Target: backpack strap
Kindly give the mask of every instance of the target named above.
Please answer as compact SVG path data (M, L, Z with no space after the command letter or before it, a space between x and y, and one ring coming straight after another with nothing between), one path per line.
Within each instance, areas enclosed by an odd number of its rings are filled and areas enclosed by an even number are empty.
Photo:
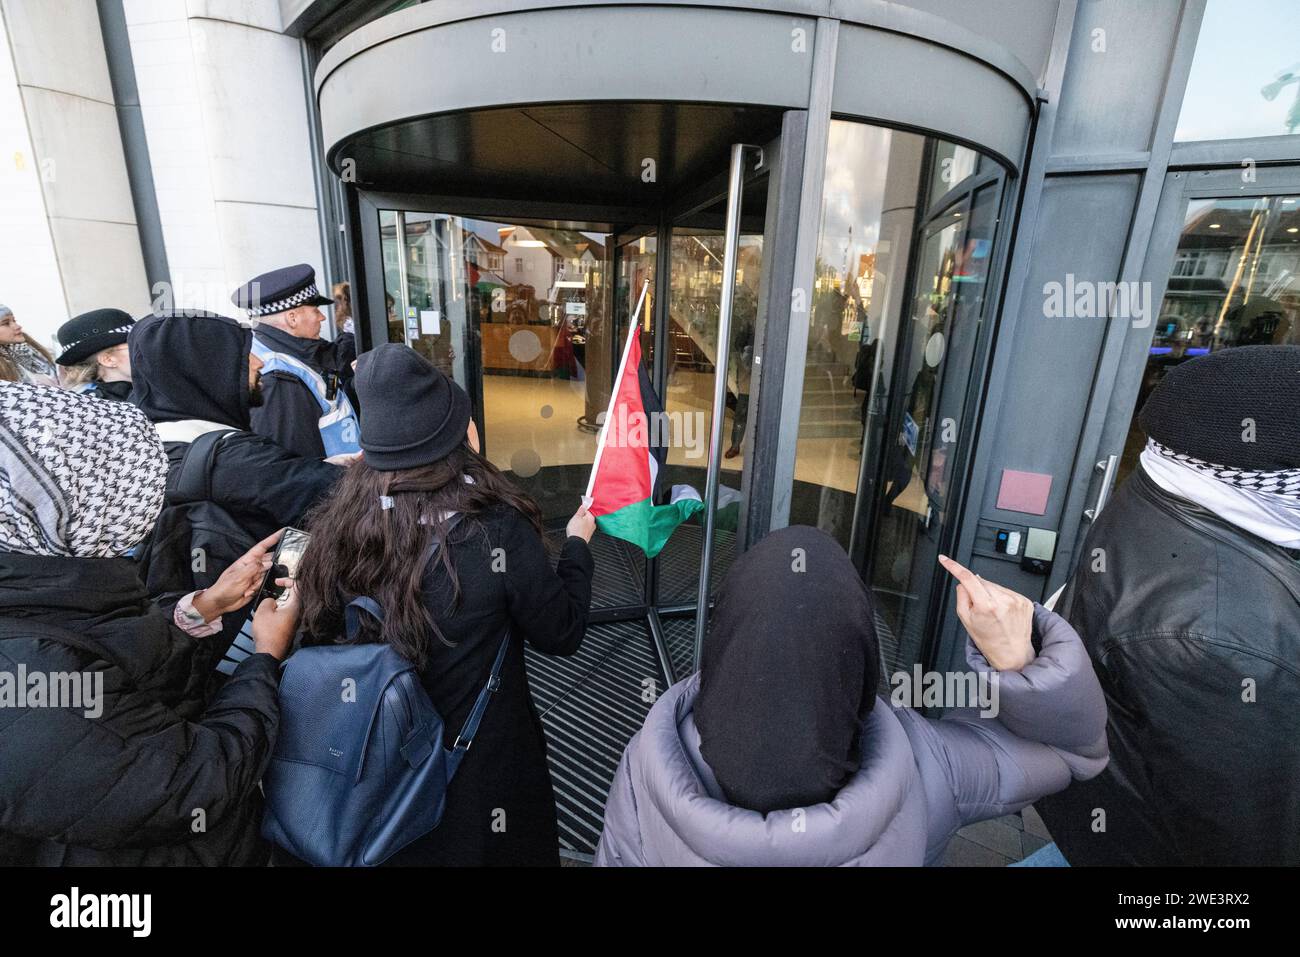
M508 629L498 650L489 679L481 691L470 714L453 744L452 752L449 756L449 778L471 746L492 696L500 688L500 674L509 645L510 633Z
M381 606L371 598L364 596L360 596L351 600L344 609L345 627L345 634L349 641L354 640L360 627L360 617L362 613L368 614L381 624L384 619L383 610Z
M237 430L225 429L205 433L191 442L181 461L176 485L172 491L171 497L174 503L186 503L211 500L211 472L216 449L224 438Z

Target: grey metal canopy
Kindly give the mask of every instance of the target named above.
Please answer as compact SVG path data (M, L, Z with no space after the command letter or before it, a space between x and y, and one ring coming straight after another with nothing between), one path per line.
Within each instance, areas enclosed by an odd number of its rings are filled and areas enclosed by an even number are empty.
M706 157L724 155L727 143L761 141L778 127L781 112L810 105L814 37L819 17L840 20L831 103L833 114L932 132L981 148L1016 169L1023 155L1036 83L1034 71L992 40L935 14L889 2L760 2L741 7L694 2L609 4L582 0L543 5L525 0L441 0L408 8L372 22L346 37L324 56L315 76L325 148L331 167L366 187L505 197L545 196L635 204L694 175Z

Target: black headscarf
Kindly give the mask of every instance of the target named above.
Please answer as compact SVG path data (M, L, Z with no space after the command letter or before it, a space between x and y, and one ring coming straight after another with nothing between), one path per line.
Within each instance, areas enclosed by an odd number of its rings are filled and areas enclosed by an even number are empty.
M870 594L842 548L825 533L803 525L776 531L735 561L720 590L702 657L700 690L694 706L694 719L701 738L701 753L731 804L764 812L828 802L860 767L862 725L874 702L879 674L879 656Z
M248 431L250 427L249 396L249 355L252 345L252 331L233 320L210 313L164 313L147 316L133 325L128 340L134 387L132 400L152 422L201 419Z

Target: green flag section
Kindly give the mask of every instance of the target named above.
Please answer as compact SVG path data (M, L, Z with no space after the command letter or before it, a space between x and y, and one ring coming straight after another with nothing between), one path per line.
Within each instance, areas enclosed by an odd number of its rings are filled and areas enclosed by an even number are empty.
M714 521L714 528L731 531L737 531L742 494L737 490L722 484L718 486L717 508ZM679 504L690 508L690 515L700 511L704 508L699 491L690 485L672 485L670 500L672 504Z
M606 534L623 539L640 547L648 558L652 558L660 552L677 526L704 508L704 503L698 499L686 499L663 505L653 505L649 497L596 517L597 526Z

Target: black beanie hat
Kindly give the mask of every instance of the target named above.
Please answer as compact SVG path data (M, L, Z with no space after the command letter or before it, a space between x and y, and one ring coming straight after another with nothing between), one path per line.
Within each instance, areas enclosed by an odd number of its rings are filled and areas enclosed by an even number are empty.
M1300 468L1300 345L1260 345L1230 348L1184 362L1165 374L1140 412L1139 424L1148 436L1169 449L1209 463L1250 471L1271 471Z
M385 343L363 354L357 364L355 387L361 410L361 446L366 464L379 471L393 471L429 465L443 458L465 441L470 420L471 404L466 392L410 347L396 343Z

